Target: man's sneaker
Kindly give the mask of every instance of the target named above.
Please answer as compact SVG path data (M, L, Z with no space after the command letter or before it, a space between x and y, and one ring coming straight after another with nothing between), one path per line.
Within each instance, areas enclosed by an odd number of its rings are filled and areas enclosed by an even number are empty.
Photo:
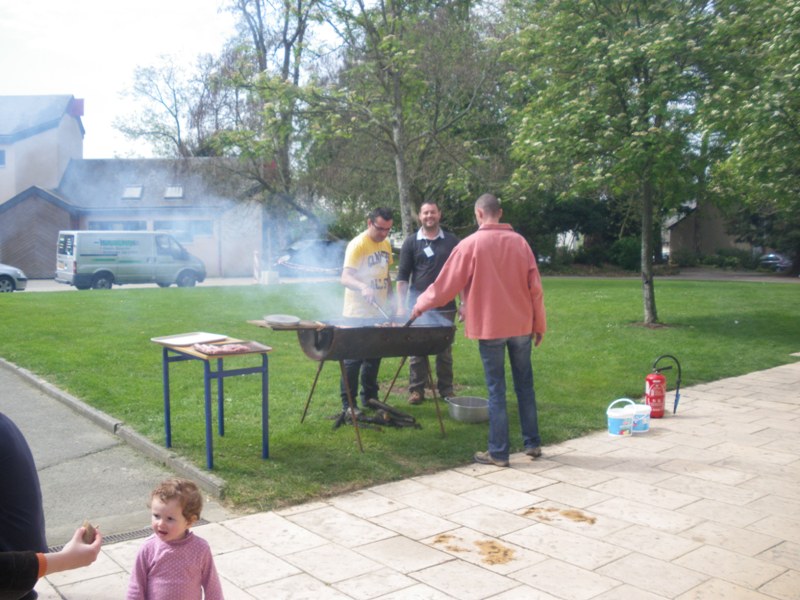
M355 417L358 418L362 415L362 411L356 405L353 410ZM349 406L345 406L344 405L343 410L347 415L349 418L351 415Z
M412 405L417 405L421 404L424 400L424 395L418 391L413 391L409 396L408 402Z
M525 454L535 459L541 457L542 454L541 447L537 446L538 447L529 447L524 450Z
M509 467L509 461L495 458L487 451L485 452L476 452L474 455L474 462L481 464L492 465L500 467Z

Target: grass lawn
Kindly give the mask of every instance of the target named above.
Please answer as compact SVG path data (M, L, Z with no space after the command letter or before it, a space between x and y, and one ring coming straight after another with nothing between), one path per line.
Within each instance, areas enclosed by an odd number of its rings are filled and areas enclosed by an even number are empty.
M341 306L342 287L334 282L269 286L124 289L54 293L0 294L0 355L126 423L159 445L164 442L160 347L150 341L152 337L203 330L258 341L274 348L270 356L270 460L260 459L260 377L226 378L225 385L226 436L214 440L215 473L227 481L227 500L240 509L267 510L374 484L469 463L474 451L485 449L487 424L459 424L445 415L446 438L441 437L432 401L412 408L405 402L406 369L401 373L389 402L416 416L423 429L362 430L364 453L359 452L351 426L334 430L330 417L339 411L339 367L335 362L324 366L304 424L299 421L318 365L303 354L294 333L267 330L246 323L267 314L287 313L314 320L337 316ZM645 375L660 354L673 354L681 361L683 387L792 362L791 353L800 351L800 286L749 282L698 282L657 279L656 300L662 327L642 328L641 286L638 279L552 278L544 280L549 329L542 346L534 351L534 369L541 430L545 446L606 427L605 408L616 397L642 397ZM171 366L173 449L198 465L205 466L202 369L196 361ZM460 327L453 347L458 395L486 396L476 342L464 338ZM384 359L379 379L387 387L398 367L399 359ZM511 408L512 452L521 448L516 412ZM255 357L226 358L226 368L256 364ZM667 370L667 407L671 410L676 372Z

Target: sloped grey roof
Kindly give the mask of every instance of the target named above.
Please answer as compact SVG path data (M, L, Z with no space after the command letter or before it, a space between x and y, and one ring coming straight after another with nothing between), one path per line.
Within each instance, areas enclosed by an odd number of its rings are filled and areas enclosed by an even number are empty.
M70 113L71 108L75 100L72 95L39 95L37 96L0 96L0 143L9 144L53 128L57 127L65 115ZM79 115L73 115L78 121L83 132L83 126Z
M218 208L235 200L236 180L227 167L224 160L216 158L188 158L184 159L86 159L70 161L56 193L74 206L84 209L189 209ZM143 186L140 198L124 198L124 190L130 186ZM167 187L182 187L182 198L165 198Z
M38 186L32 186L0 205L0 214L8 211L32 197L36 196L45 200L71 214L79 212L76 208L62 198L55 192L51 190L47 190Z

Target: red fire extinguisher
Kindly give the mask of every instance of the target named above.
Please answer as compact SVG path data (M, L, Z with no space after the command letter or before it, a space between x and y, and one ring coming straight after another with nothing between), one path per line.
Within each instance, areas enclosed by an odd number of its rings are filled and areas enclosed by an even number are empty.
M661 374L660 370L656 370L646 376L645 383L645 403L651 407L650 418L660 418L664 416L664 410L666 391L666 380L665 376Z
M645 381L645 403L651 407L651 418L659 418L664 417L666 389L666 378L661 372L672 369L672 365L661 367L657 366L660 360L668 358L674 361L677 367L678 373L676 385L676 395L673 410L673 414L676 412L680 396L681 368L680 364L675 356L667 355L662 355L655 360L652 367L653 372L647 375Z

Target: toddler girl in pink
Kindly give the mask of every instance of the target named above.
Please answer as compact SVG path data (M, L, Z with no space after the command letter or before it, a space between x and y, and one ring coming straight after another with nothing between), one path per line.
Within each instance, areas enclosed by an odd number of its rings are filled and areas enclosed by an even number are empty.
M191 527L199 520L203 502L202 495L194 483L185 479L174 478L165 480L151 494L150 500L152 535L146 539L138 553L128 588L127 600L224 600L220 582L208 542L190 532Z

